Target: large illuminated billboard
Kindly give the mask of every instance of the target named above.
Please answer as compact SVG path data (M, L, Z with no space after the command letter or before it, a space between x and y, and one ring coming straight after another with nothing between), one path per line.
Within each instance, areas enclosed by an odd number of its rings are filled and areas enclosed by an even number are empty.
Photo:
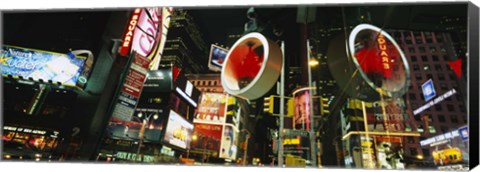
M223 133L223 125L210 124L194 123L195 126L194 131L192 143L192 148L193 152L199 153L202 154L208 153L209 155L216 156L218 157L219 155L221 144L220 146Z
M164 143L178 147L182 149L189 149L190 147L191 138L193 130L193 124L192 124L186 120L174 111L170 109L170 112L165 132Z
M79 56L71 56L64 54L18 47L10 46L2 46L1 59L1 63L2 75L6 76L19 77L26 79L31 79L37 81L42 80L43 82L60 83L66 86L76 86L77 82L85 64L85 57Z
M226 116L225 117L226 99L227 95L222 93L203 93L199 107L198 107L196 115L194 119L194 122L198 122L219 123L221 124L225 122Z
M153 70L158 69L161 53L165 45L167 32L170 24L170 20L173 8L159 7L156 8L138 8L133 11L131 18L127 26L122 45L119 50L119 54L125 56L130 52L134 51L141 55L147 57L152 62L148 68Z

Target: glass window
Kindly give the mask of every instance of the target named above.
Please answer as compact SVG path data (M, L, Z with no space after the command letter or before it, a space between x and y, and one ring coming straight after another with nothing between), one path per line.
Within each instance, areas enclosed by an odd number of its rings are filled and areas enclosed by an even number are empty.
M440 81L441 79L441 81L445 80L445 77L443 73L438 73L437 75Z
M438 111L442 111L442 106L440 104L436 104L435 106L435 110Z
M459 109L461 112L465 112L466 110L464 105L459 105Z
M426 52L425 47L419 47L419 52L421 53L425 53Z
M432 60L436 62L439 61L439 57L436 55L432 55Z
M426 77L427 75L427 79L433 79L433 75L431 74L427 74Z
M421 58L423 62L427 62L428 61L428 57L426 56L421 56Z
M458 123L458 119L456 115L451 115L451 122L454 123Z
M422 75L418 73L416 75L415 73L415 78L418 80L422 80Z
M430 69L430 65L427 64L423 66L423 70L425 71L429 71Z
M451 104L447 104L447 108L449 112L451 112L455 111L454 106Z
M409 48L408 49L410 53L415 53L415 48L411 47Z
M441 122L445 122L445 116L443 115L438 115L438 121Z
M414 65L413 66L414 71L418 71L419 69L419 65L416 64Z
M435 70L438 71L442 71L442 68L440 64L435 64Z
M430 47L430 53L435 53L437 51L436 48L437 47Z
M412 62L416 62L417 61L417 57L415 56L411 56L411 60Z

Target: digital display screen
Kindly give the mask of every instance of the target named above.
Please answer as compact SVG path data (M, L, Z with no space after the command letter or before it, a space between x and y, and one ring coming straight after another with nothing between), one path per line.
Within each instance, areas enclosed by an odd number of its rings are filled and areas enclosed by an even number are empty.
M3 75L10 75L14 77L21 77L28 80L30 78L36 81L42 80L46 82L60 83L67 86L76 86L77 82L85 64L85 57L77 56L70 56L63 54L52 52L36 50L10 46L3 46L1 54L1 66Z
M189 149L190 147L191 138L193 130L193 124L187 121L174 111L170 109L170 112L166 129L165 133L164 142L171 145L176 146L183 149Z

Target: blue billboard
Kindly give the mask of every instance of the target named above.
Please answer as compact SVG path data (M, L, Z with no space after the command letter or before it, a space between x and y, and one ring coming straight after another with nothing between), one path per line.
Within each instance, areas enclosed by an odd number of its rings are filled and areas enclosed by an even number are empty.
M2 75L10 75L14 77L21 77L25 79L31 79L37 81L42 80L46 82L60 83L66 86L76 86L77 82L85 64L85 57L63 54L52 52L10 46L3 46L0 53Z

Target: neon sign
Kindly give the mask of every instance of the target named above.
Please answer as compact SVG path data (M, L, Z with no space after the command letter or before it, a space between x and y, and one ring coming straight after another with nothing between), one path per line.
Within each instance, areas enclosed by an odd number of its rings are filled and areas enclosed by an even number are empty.
M132 38L134 34L135 29L137 25L140 13L142 11L140 8L136 8L138 9L135 9L130 20L129 24L127 28L127 31L124 37L123 41L122 46L120 49L119 54L124 56L127 55L131 45Z

